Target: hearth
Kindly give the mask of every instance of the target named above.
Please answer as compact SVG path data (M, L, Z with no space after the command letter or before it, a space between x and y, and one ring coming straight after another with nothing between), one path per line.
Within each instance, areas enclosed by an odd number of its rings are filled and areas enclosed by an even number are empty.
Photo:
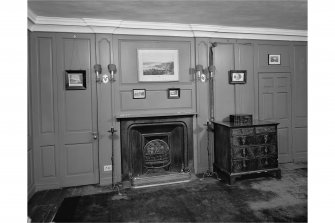
M170 116L168 117L156 117L134 118L127 118L121 119L121 146L122 168L122 177L123 181L138 179L145 179L145 181L151 181L150 177L157 179L162 175L164 179L181 178L175 174L193 171L193 116Z

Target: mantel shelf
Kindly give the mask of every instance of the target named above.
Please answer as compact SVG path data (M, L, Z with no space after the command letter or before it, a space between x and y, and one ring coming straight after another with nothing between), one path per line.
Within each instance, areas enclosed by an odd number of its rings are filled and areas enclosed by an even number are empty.
M116 115L116 118L119 119L138 118L151 117L156 117L173 116L184 116L197 115L197 113L193 112L175 112L173 113L167 113L149 114L120 114Z

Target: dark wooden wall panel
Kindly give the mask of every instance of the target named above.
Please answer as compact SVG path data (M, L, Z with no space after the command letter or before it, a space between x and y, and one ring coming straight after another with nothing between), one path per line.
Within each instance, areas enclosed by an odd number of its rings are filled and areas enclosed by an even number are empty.
M27 154L28 165L27 178L28 195L28 199L32 197L33 194L35 189L34 187L35 183L34 177L33 164L34 166L33 157L33 151L34 150L30 149Z
M281 71L289 71L290 69L290 53L289 44L286 42L282 42L276 41L267 43L265 40L264 43L260 43L258 46L258 63L259 61L258 67L259 71L274 71L272 72ZM269 54L274 55L281 55L281 64L279 65L269 65L268 62L268 56Z
M108 64L112 63L112 39L111 41L112 35L97 35L96 42L96 47L97 63L101 65L102 65L103 70L104 72L102 73L106 73Z
M307 81L307 45L304 43L293 44L293 49L292 51L293 57L292 61L293 65L293 84L292 88L293 92L293 155L295 161L307 161L307 151L308 147L307 138L307 110L308 100L307 93L308 95L307 86L308 86Z
M179 56L179 82L189 82L191 81L189 73L189 68L191 68L192 59L191 57L193 46L191 41L179 41L157 40L128 40L120 41L119 44L120 54L119 52L120 60L120 69L122 73L121 80L122 84L138 84L138 64L137 49L174 49L178 50Z
M60 174L62 186L75 186L89 184L94 184L99 182L98 147L98 138L94 139L94 134L98 135L97 122L97 101L96 76L93 69L95 62L95 36L91 34L84 34L58 33L56 36L58 50L57 55L58 95L58 109L60 128ZM65 76L66 70L86 70L86 90L69 90L65 89Z
M67 159L71 162L66 162L66 172L67 176L72 176L70 175L77 176L83 174L94 174L94 149L92 145L93 144L74 144L70 145L66 145L66 155Z
M99 141L99 156L100 184L112 184L110 183L122 181L121 180L120 137L120 127L115 118L115 113L114 98L116 94L114 87L118 82L120 77L120 69L118 66L115 76L116 81L105 84L97 84L98 100L98 119ZM113 45L112 35L106 34L96 34L96 46L97 64L102 65L102 74L109 74L107 67L110 64L114 64ZM104 165L113 165L114 169L111 171L104 171ZM117 131L112 138L112 133L107 132L113 127ZM112 162L112 149L114 155L114 159Z
M41 154L42 172L42 176L45 177L56 177L56 167L55 152L55 146L45 146L41 147Z
M91 92L87 90L83 91L66 91L65 94L65 117L66 131L70 132L83 131L88 131L93 128L93 124L91 118L93 114L92 107L97 106L93 104L92 105L91 100L85 101L85 98L90 97Z
M307 135L308 137L307 127L294 127L293 132L293 137L294 135L293 141L293 145L294 157L295 161L307 161L307 152L308 146L307 139L308 141Z
M53 71L52 73L53 66L53 62L52 51L53 53L52 44L52 40L53 39L49 38L42 37L38 39L38 55L40 55L38 59L39 60L38 65L39 81L40 99L39 103L41 118L40 122L41 124L41 133L54 133L54 125L55 121L54 116L54 103L55 103L53 95L54 93L54 86L56 85L53 81Z
M207 168L212 168L212 164L208 166L208 155L207 146L211 152L213 145L207 142L211 136L208 137L207 127L205 125L209 119L209 86L208 81L204 83L196 80L197 92L197 123L196 127L197 139L197 145L198 151L194 154L197 161L195 164L195 169L201 173L206 172ZM204 69L207 69L209 65L208 61L209 49L209 39L203 38L196 40L196 64L202 65ZM211 157L213 161L213 156L211 156Z
M135 111L133 110L138 110L144 112L142 113L149 112L153 109L159 111L160 109L163 114L165 110L171 108L186 109L192 111L193 104L192 95L192 89L182 89L180 92L180 99L168 99L167 89L163 90L150 90L146 91L146 99L133 99L133 95L132 91L120 91L121 101L121 112L124 111L126 112L130 110Z
M234 86L229 84L228 79L228 70L234 70L235 65L234 50L234 43L219 43L215 49L214 47L214 63L216 67L214 82L214 106L215 120L220 121L228 118L230 114L234 114L235 112L234 87Z
M132 36L114 35L113 39L114 55L118 55L115 59L115 63L118 68L118 79L115 83L115 88L113 89L116 94L114 103L117 117L128 116L150 116L166 114L187 113L196 113L196 105L195 86L193 77L190 73L190 68L194 68L194 40L191 38L167 37L154 37ZM179 81L169 82L138 82L138 65L137 49L177 49L179 54ZM181 88L181 97L178 99L167 99L167 92L168 88ZM132 89L147 89L147 97L140 100L132 98Z
M254 59L253 61L254 48L253 43L240 43L236 44L235 51L236 62L235 67L236 70L247 70L247 83L240 85L236 85L236 113L241 114L255 114L255 97L254 74Z
M279 123L278 128L278 151L279 157L278 159L280 163L291 162L293 158L291 149L292 147L292 131L291 124L292 120L291 109L291 83L290 81L291 77L290 73L271 73L259 73L259 90L258 88L259 113L258 115L260 120L274 121Z
M67 140L67 146L72 146L71 140L60 136L63 131L59 129L59 116L68 118L66 131L92 130L93 123L84 120L95 113L89 108L98 108L98 114L94 116L99 118L99 157L100 183L110 183L112 173L103 171L103 166L111 164L111 148L114 148L115 164L115 180L120 182L121 176L120 123L118 118L122 115L137 116L150 116L166 114L191 113L199 113L194 121L194 148L195 168L197 172L205 172L208 167L207 147L208 141L207 132L205 124L209 118L209 96L208 82L202 83L195 81L189 70L199 64L208 67L209 42L217 42L218 46L214 50L214 63L216 67L215 86L215 119L219 121L234 113L252 113L254 118L277 119L281 124L278 129L280 154L286 156L283 162L307 160L307 45L303 42L222 39L145 36L110 35L104 34L79 34L74 42L71 34L58 34L33 32L31 36L29 47L30 54L31 102L31 131L28 127L28 185L35 185L37 190L60 187L61 183L59 144L62 140ZM163 49L179 49L180 82L149 83L138 82L137 63L137 50L142 48ZM60 108L57 103L63 103L62 95L58 91L64 90L64 69L87 69L88 85L92 84L94 72L92 68L95 63L102 64L103 73L108 73L107 66L110 62L116 64L118 70L115 76L115 82L104 85L96 85L98 102L80 103L75 91L66 93L67 113L58 113ZM234 69L248 70L247 84L235 87L228 84L228 71ZM269 74L271 78L260 80L271 88L279 88L276 94L267 92L260 96L259 75L264 73ZM167 89L173 87L181 88L181 99L167 99ZM132 89L142 88L147 90L147 99L132 99ZM268 54L281 54L281 65L268 65ZM112 127L119 131L114 135L114 144L108 131ZM79 105L84 112L76 117L73 112ZM290 75L289 80L284 78L270 79L278 74ZM63 44L56 43L56 35L64 39ZM259 111L260 104L268 104L263 111ZM275 105L282 104L291 104L290 99L293 107ZM76 185L85 184L80 180L75 180ZM87 149L83 156L87 158L89 153ZM92 137L90 133L81 139ZM81 167L71 166L73 171ZM63 65L59 66L56 56ZM212 152L212 143L208 146Z
M27 177L27 191L28 199L31 198L35 190L34 172L33 151L33 132L32 113L32 95L31 93L32 89L32 84L31 80L32 76L31 68L32 68L31 63L32 59L31 52L32 54L31 46L32 48L31 39L31 35L32 35L30 31L27 32L28 43L27 74L28 75L27 80L27 99L28 103L27 116L27 125L28 123L27 130Z
M36 190L40 190L58 187L59 185L58 175L57 152L59 150L58 137L57 91L57 79L55 66L56 56L56 52L55 35L50 33L32 33L30 41L31 45L31 90L32 118L33 147L34 175Z
M253 41L224 39L214 39L209 42L215 42L219 44L213 49L214 53L214 64L216 68L214 80L214 113L216 121L228 120L229 115L237 113L246 113L255 115L256 112L255 99L256 94L254 80L254 46ZM208 134L206 128L202 126L201 139L198 143L200 154L201 156L199 166L199 170L208 169L208 162L213 162L213 136L211 132ZM198 122L199 129L201 129L200 125L204 125L209 118L209 92L208 83L201 83L199 82L197 86L198 105ZM228 79L228 74L229 70L247 70L247 84L241 85L230 85ZM198 43L197 50L202 50L202 55L204 51L208 57L208 49ZM207 63L203 55L199 56L201 66ZM208 160L207 150L208 136L210 141L209 146L210 159ZM210 164L210 168L212 168L212 164Z

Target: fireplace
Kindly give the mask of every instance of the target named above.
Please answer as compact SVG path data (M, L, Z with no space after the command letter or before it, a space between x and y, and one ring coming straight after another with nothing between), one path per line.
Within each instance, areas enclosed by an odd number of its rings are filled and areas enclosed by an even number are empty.
M121 119L121 147L122 169L122 180L130 180L134 178L144 176L146 177L169 173L176 173L193 171L193 116L171 116L167 117L156 117L134 118L127 118Z

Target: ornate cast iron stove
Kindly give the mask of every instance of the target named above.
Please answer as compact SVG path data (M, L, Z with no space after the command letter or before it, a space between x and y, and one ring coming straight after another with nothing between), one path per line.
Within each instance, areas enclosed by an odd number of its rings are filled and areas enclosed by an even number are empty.
M170 165L171 161L171 156L170 149L168 145L165 141L158 139L157 139L149 141L143 148L144 162L144 167L148 169L157 168L162 168L167 166Z

